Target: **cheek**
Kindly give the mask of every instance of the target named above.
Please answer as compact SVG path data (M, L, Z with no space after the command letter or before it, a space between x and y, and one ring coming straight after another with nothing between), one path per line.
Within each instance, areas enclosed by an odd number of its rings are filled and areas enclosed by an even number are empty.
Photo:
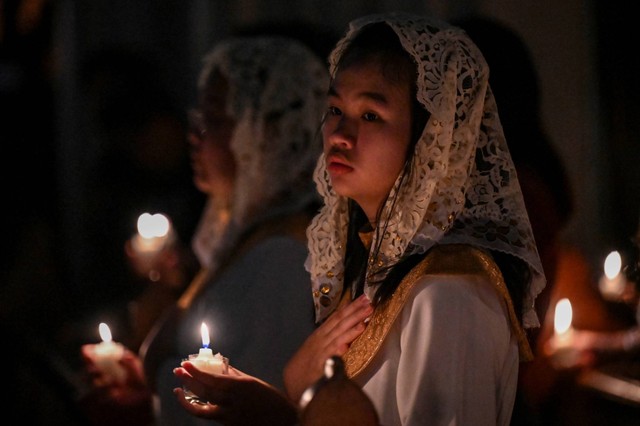
M222 174L224 175L228 174L229 170L235 170L235 162L230 149L215 144L211 144L204 147L201 151L202 166L210 173L208 174L218 175Z
M386 141L396 140L396 143L386 143L378 145L379 147L376 153L376 158L373 163L377 165L377 168L376 174L385 182L385 185L389 190L403 169L406 159L406 154L408 142L405 143L403 138L396 139L394 138L390 138Z
M332 127L331 123L327 120L322 125L321 129L322 137L323 148L325 155L330 145L329 140L329 138L332 132Z

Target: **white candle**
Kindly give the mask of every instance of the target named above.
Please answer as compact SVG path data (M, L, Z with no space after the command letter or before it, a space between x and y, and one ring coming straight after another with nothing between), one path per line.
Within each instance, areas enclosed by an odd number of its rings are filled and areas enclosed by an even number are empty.
M110 329L106 323L99 323L99 333L103 342L95 345L93 353L93 359L96 364L105 375L107 381L112 382L116 382L123 383L126 377L126 371L120 363L124 350L123 345L113 341Z
M554 315L554 334L550 342L553 348L552 362L558 367L568 368L576 364L578 353L572 346L573 340L572 313L572 307L569 299L563 298L557 302Z
M131 240L131 246L137 257L136 268L142 273L148 275L151 281L157 281L161 278L160 274L155 268L155 261L157 254L174 242L175 234L172 229L171 223L165 215L158 213L152 215L149 213L144 213L139 216L137 223L137 233Z
M226 374L228 366L227 360L219 353L213 354L212 348L209 348L210 341L208 328L204 322L201 325L202 349L201 347L198 354L189 355L189 361L195 365L199 370L210 373L219 374Z
M619 300L624 292L625 286L625 280L621 273L622 261L620 253L617 251L612 251L606 258L604 264L604 274L599 281L599 290L604 298L610 300Z
M152 215L149 213L144 213L139 216L137 223L137 233L132 242L133 249L140 254L155 254L163 248L172 237L172 229L170 221L165 215L158 213Z

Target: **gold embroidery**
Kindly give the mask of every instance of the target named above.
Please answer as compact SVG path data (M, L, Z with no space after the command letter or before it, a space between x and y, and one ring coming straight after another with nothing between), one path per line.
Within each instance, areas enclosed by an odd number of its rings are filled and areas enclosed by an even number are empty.
M512 330L516 335L518 341L521 361L530 361L533 357L525 332L517 318L511 299L499 268L488 254L472 246L458 245L442 245L432 249L425 258L406 275L390 299L376 308L366 329L351 345L344 357L345 369L349 377L353 378L364 370L381 347L393 324L403 307L414 284L425 274L477 274L487 276L490 281L506 303Z

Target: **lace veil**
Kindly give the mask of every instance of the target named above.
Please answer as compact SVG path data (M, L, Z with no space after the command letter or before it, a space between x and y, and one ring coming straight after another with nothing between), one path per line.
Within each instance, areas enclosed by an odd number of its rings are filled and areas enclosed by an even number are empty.
M352 21L346 34L338 43L330 56L330 74L334 75L339 59L350 42L365 25L382 21L390 26L398 36L404 49L412 56L418 67L417 99L431 114L416 146L409 175L400 186L400 177L393 187L381 214L382 218L389 218L388 223L381 223L371 246L381 243L378 257L369 259L369 268L375 271L393 264L412 254L423 253L436 244L463 243L486 249L501 251L522 258L531 268L533 280L524 302L524 327L535 327L539 324L534 308L534 300L545 285L545 279L513 163L507 147L493 95L488 84L489 69L481 53L462 30L443 22L423 17L397 13L372 15ZM325 204L308 229L309 253L305 266L311 274L317 321L322 321L338 304L342 291L343 266L348 226L347 199L333 192L322 154L316 166L314 179ZM376 286L368 283L364 290L371 299L375 293Z
M237 121L230 144L236 163L236 177L230 206L222 206L213 199L208 200L191 244L203 267L208 267L210 273L216 270L223 258L247 229L271 217L297 211L317 199L312 177L313 168L321 151L321 145L316 138L324 109L329 74L322 60L308 48L298 41L276 36L268 37L233 37L220 43L204 58L204 64L198 80L198 89L201 93L206 90L209 77L216 69L227 79L229 87L226 108L229 115Z

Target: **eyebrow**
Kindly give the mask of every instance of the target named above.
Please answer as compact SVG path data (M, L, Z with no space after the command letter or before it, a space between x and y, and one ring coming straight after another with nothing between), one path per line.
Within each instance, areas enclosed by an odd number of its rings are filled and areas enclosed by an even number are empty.
M360 99L361 98L369 99L375 102L380 104L387 105L388 103L387 97L383 94L378 92L364 91L366 92L360 92L357 97ZM328 92L328 96L333 96L339 98L340 97L334 86L330 86Z

